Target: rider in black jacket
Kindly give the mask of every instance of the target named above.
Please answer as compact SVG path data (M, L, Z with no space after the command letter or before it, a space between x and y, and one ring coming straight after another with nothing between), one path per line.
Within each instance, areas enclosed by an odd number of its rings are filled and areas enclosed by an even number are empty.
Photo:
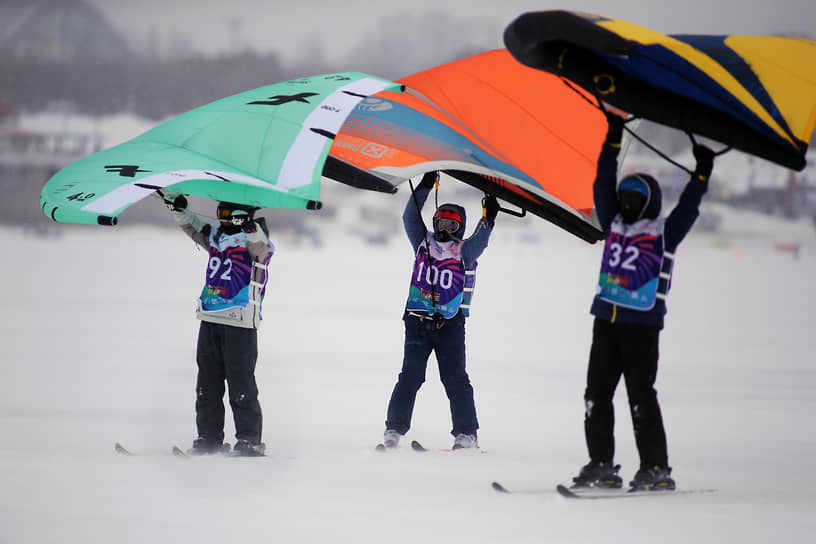
M641 173L628 176L617 182L617 160L623 128L623 119L608 112L609 130L600 155L594 189L595 206L605 237L605 244L599 281L590 312L595 316L585 395L585 434L590 461L573 480L579 486L622 487L622 479L617 475L620 465L614 465L614 428L613 395L622 374L625 381L641 466L629 486L639 489L675 489L668 461L666 438L659 404L654 386L657 375L659 334L663 327L675 249L693 226L713 167L714 152L703 146L695 144L693 151L697 164L675 207L666 218L660 217L661 201L660 187L653 177Z

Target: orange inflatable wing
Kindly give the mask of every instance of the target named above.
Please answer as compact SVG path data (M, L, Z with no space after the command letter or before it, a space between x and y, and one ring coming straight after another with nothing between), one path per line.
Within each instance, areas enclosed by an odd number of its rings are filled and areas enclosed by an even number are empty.
M587 100L595 101L587 94L583 97L560 78L525 66L516 61L506 49L490 51L433 68L398 80L412 90L419 92L465 126L500 155L535 179L547 191L575 209L589 212L593 206L592 188L598 155L606 132L606 123L603 115Z
M592 187L598 154L606 131L605 118L591 102L557 77L519 64L505 50L494 50L429 69L398 80L406 86L405 93L380 92L360 103L338 132L330 150L332 156L397 183L429 171L439 170L546 219L589 242L598 240L601 234L593 209Z

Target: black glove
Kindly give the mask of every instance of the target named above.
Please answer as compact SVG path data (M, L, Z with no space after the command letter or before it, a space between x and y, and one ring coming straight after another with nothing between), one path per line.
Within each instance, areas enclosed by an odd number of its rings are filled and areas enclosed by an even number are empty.
M486 219L492 224L494 223L496 217L499 210L499 204L495 196L490 195L483 198L483 206Z
M696 160L696 166L693 175L694 177L704 181L710 177L713 167L714 158L715 156L712 150L702 145L696 144L693 147L693 154Z
M174 193L166 193L163 198L165 204L170 210L175 212L182 211L186 209L188 205L187 199L183 195Z
M251 233L256 232L256 223L253 219L253 221L246 221L243 223L241 227L244 233Z
M429 172L423 175L423 177L419 185L421 187L433 188L436 182L438 177L438 173L434 171L435 172Z
M624 119L613 113L606 111L604 113L607 119L608 127L605 143L612 145L619 146L622 140L624 125Z

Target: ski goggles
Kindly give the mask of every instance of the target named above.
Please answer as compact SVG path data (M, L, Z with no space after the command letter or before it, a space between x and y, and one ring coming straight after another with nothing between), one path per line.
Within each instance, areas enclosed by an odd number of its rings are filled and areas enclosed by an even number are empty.
M619 191L618 199L621 207L624 208L630 208L636 210L641 210L646 206L648 198L640 192L629 190Z
M236 225L241 225L248 220L249 214L244 210L233 210L226 208L217 208L217 217L219 221L226 222L231 222Z
M437 231L444 231L450 234L454 234L460 230L461 224L460 222L454 219L440 217L435 219L435 227Z

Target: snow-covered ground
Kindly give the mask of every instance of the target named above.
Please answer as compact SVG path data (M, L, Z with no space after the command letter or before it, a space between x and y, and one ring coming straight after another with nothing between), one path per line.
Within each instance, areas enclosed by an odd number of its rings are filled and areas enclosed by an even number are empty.
M794 225L759 239L748 231L761 217L728 217L717 235L695 231L681 247L662 342L658 385L669 437L670 459L679 488L715 488L715 493L587 502L562 500L551 489L568 480L586 460L582 431L584 375L591 334L590 306L601 247L589 246L537 219L503 216L480 266L472 316L468 325L468 367L476 393L482 453L436 451L451 446L449 411L432 357L408 439L418 439L434 451L422 454L405 449L380 455L372 449L381 438L386 405L401 362L403 328L400 320L412 258L408 243L399 236L384 246L369 246L338 228L324 232L320 248L279 240L265 306L258 370L267 458L173 458L170 446L188 447L194 437L195 321L192 311L207 259L180 231L143 227L63 227L59 237L37 238L8 227L1 229L3 304L0 335L0 543L275 542L385 542L724 543L812 542L816 529L816 392L812 309L815 298L816 247L812 225ZM625 480L633 476L637 460L623 388L617 394L617 458ZM544 490L539 494L502 495L489 488L494 479L513 489ZM142 456L126 457L113 452L118 440ZM797 256L777 243L799 243Z

